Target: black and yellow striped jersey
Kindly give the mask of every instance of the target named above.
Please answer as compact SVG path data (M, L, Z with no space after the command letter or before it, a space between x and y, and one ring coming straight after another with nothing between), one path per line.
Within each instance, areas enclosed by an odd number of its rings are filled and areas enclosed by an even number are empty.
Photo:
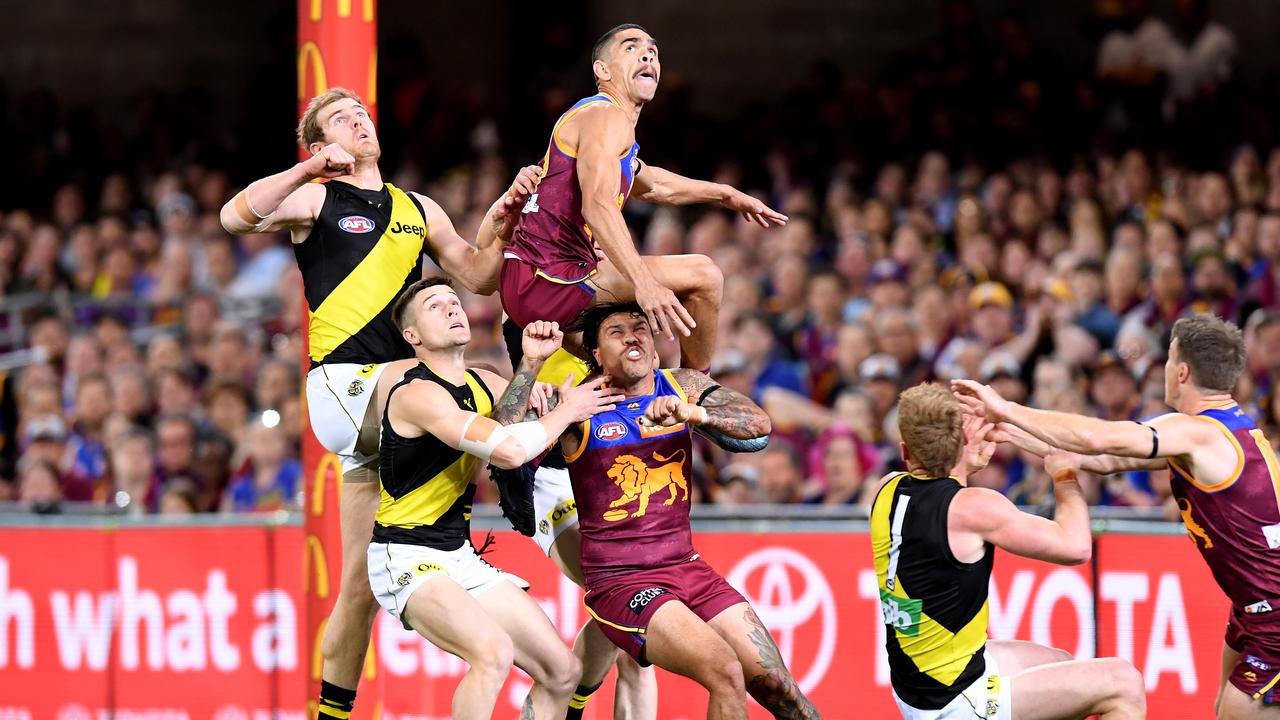
M381 363L413 356L412 348L403 338L392 317L391 306L402 291L422 276L424 250L430 253L425 212L417 199L388 183L378 190L367 190L336 180L325 183L325 200L307 239L292 246L302 275L309 312L309 353L313 366L322 363Z
M443 550L455 550L469 538L471 510L476 487L473 481L478 458L448 445L430 433L414 438L405 438L396 433L384 413L381 430L379 469L381 489L373 536L375 542L421 545ZM492 393L474 370L467 369L464 385L456 385L433 372L426 364L420 363L388 392L388 403L398 389L413 381L435 382L448 391L459 408L489 417L494 402Z
M886 625L886 645L892 685L898 696L909 705L921 710L940 709L980 677L985 668L984 654L988 624L988 585L993 566L993 547L988 543L982 560L965 564L956 559L949 546L947 517L951 501L963 487L953 478L926 479L904 473L891 477L877 495L871 513L871 538L883 617Z

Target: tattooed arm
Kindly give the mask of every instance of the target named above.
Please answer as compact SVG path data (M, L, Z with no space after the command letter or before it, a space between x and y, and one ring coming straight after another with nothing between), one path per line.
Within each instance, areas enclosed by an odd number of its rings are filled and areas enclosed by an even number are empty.
M687 403L671 396L655 399L645 416L654 424L669 425L687 422L724 435L731 438L748 440L768 436L771 431L771 423L767 414L749 398L733 390L716 384L702 372L680 368L670 372L685 392Z

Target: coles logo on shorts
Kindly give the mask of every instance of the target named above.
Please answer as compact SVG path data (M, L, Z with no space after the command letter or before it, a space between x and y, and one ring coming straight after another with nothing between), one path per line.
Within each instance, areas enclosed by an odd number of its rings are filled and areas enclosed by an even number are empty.
M342 217L338 222L338 226L343 230L347 232L361 234L370 232L375 229L375 224L369 219L365 217L356 215Z
M624 424L617 422L611 422L602 425L596 429L595 435L599 440L606 441L611 441L618 440L626 436L628 432Z
M638 614L655 598L667 592L664 588L651 587L637 592L629 602L629 607Z

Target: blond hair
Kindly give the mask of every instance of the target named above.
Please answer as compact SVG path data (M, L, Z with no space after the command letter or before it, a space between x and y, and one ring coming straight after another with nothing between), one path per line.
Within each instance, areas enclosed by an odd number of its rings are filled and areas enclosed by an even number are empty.
M363 102L359 96L350 90L342 87L333 87L323 93L312 98L308 104L299 122L296 133L298 143L304 150L308 149L312 143L324 141L324 132L319 123L318 114L321 109L339 100L346 99L353 99L363 107Z
M931 477L946 477L959 460L964 443L962 407L949 390L936 383L916 385L901 393L899 400L899 431L912 461Z

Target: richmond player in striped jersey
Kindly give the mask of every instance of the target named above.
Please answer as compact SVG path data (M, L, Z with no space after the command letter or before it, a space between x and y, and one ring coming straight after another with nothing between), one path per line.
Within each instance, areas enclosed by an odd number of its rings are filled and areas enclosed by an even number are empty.
M1105 720L1125 720L1146 717L1142 678L1130 664L1117 658L1074 660L1066 652L1027 642L988 640L988 590L996 547L1026 557L1064 565L1084 563L1091 555L1091 538L1086 504L1070 457L1060 453L1046 457L1046 468L1054 478L1057 507L1054 521L1022 512L997 491L966 486L966 475L984 467L992 452L985 438L993 428L972 417L966 420L960 403L942 385L926 384L903 391L898 405L903 459L909 471L886 476L871 510L871 538L886 635L885 640L894 697L905 720L968 720L976 717L994 720L1068 719L1096 715Z
M536 602L523 591L527 583L486 563L470 544L470 519L476 466L480 461L511 469L542 453L566 428L612 408L620 397L604 386L604 379L574 387L571 379L561 386L557 408L528 422L511 422L525 414L535 384L520 380L532 378L545 358L559 348L563 335L554 323L532 322L521 335L526 360L512 383L487 370L466 367L464 354L472 333L459 299L445 278L426 278L410 286L395 303L393 314L406 340L414 347L417 362L389 392L382 425L380 452L381 499L368 552L369 581L380 604L407 627L417 631L436 646L465 660L469 666L453 697L452 718L471 720L490 717L513 662L534 679L521 718L563 719L581 667Z
M343 568L339 597L325 627L320 715L345 720L352 707L377 607L368 583L365 552L378 502L377 465L379 414L387 392L414 363L412 350L395 326L390 307L401 291L422 277L424 252L469 290L489 294L497 288L503 245L513 232L519 209L538 184L539 168L524 168L506 193L494 203L480 227L474 246L459 236L441 207L429 198L384 182L378 166L380 147L372 119L359 97L344 88L333 88L311 100L298 125L297 140L311 157L282 172L253 182L224 205L220 216L225 229L236 234L290 230L310 315L309 344L311 367L305 387L312 430L325 448L340 457L345 485L341 497Z

